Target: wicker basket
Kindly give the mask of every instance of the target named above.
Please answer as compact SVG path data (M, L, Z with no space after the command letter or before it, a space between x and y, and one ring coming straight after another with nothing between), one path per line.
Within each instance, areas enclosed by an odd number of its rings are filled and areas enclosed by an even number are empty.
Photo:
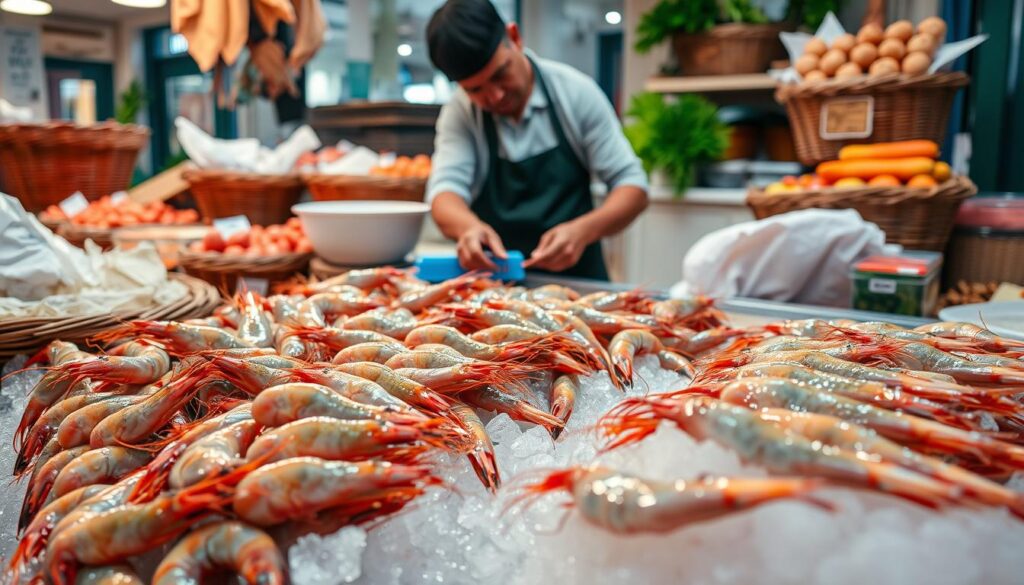
M190 169L182 175L189 184L189 188L203 217L209 219L245 215L253 225L268 225L284 223L291 215L291 207L298 202L303 190L303 183L297 175L267 175L220 170Z
M812 165L838 158L839 149L849 143L885 142L915 139L926 139L941 143L945 134L950 111L956 92L969 83L969 77L961 71L912 77L892 75L804 84L788 84L780 86L776 92L776 99L786 107L795 141L798 158L803 164ZM872 99L871 133L866 137L845 139L822 139L822 113L825 106L836 101L869 95Z
M59 318L37 318L31 317L0 320L0 364L19 354L32 353L55 339L78 343L82 343L99 333L119 325L124 321L136 319L147 320L182 320L207 316L222 302L216 289L201 280L180 274L170 274L169 278L180 280L188 289L187 294L173 303L151 307L146 311Z
M90 201L129 187L138 154L148 141L149 129L134 125L122 125L110 122L84 127L65 122L49 122L42 124L18 124L0 125L0 163L6 189L19 198L28 211L38 212L52 204L58 203L76 191L81 191Z
M109 250L114 247L113 234L113 229L105 228L87 227L69 223L65 223L58 227L57 233L73 245L81 248L85 248L85 241L90 239L104 250Z
M779 39L782 27L770 24L749 24L729 23L718 25L703 33L675 33L672 38L676 58L683 75L695 76L763 73L773 60L785 57L785 50Z
M304 177L306 185L314 201L351 200L396 200L418 202L424 201L426 188L426 179L344 175L311 174Z
M308 253L296 253L263 257L251 257L213 253L203 253L185 252L178 257L179 265L188 274L202 279L218 288L226 297L235 292L240 277L266 280L270 284L286 280L297 273L305 273L312 255Z
M957 176L931 189L918 189L902 187L871 187L840 189L828 189L769 194L759 189L751 189L747 196L747 203L757 219L808 208L841 209L856 209L866 221L876 223L886 234L887 242L902 244L907 249L943 251L949 238L959 207L964 200L976 194L977 188L968 178Z

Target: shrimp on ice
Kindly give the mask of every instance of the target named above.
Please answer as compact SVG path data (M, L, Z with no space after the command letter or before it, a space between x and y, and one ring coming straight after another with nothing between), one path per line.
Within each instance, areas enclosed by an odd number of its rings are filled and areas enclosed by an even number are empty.
M177 585L183 583L200 583L203 576L213 571L226 569L242 578L246 583L264 585L285 585L288 581L286 576L287 568L285 560L273 539L261 530L237 521L221 521L198 528L183 537L167 554L156 568L152 581L153 585Z

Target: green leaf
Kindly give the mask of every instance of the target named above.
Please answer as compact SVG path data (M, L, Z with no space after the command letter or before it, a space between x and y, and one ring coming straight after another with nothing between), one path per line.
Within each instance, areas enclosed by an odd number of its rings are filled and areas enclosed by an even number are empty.
M135 122L139 113L147 101L147 97L141 85L137 80L133 80L127 89L119 96L119 100L115 110L115 119L118 123L125 124L130 124Z
M693 182L695 165L720 159L728 145L731 129L719 120L716 106L705 98L692 94L684 94L672 103L667 103L662 95L654 93L642 93L634 96L626 113L631 123L625 126L625 135L642 161L647 171L662 170L668 175L677 194L682 194Z

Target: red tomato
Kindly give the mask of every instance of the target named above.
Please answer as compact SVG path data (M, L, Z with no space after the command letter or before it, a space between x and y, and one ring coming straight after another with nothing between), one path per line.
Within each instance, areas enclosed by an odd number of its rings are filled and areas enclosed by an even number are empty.
M226 245L237 245L244 248L249 246L251 241L251 230L247 231L237 232L226 238Z
M313 252L313 248L311 244L308 239L303 238L296 244L295 248L295 252L300 253L308 253Z
M227 246L224 250L224 254L229 255L242 255L246 253L246 250L240 246L234 245L230 245L232 246Z
M225 252L226 244L219 232L211 228L204 237L202 243L206 251L217 252Z

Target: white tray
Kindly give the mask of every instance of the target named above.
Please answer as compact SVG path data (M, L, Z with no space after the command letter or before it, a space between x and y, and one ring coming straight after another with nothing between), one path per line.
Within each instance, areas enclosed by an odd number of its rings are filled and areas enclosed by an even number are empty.
M973 323L987 328L994 333L1001 336L1024 340L1024 300L1020 300L970 304L948 307L940 311L939 318L944 321L959 321Z

